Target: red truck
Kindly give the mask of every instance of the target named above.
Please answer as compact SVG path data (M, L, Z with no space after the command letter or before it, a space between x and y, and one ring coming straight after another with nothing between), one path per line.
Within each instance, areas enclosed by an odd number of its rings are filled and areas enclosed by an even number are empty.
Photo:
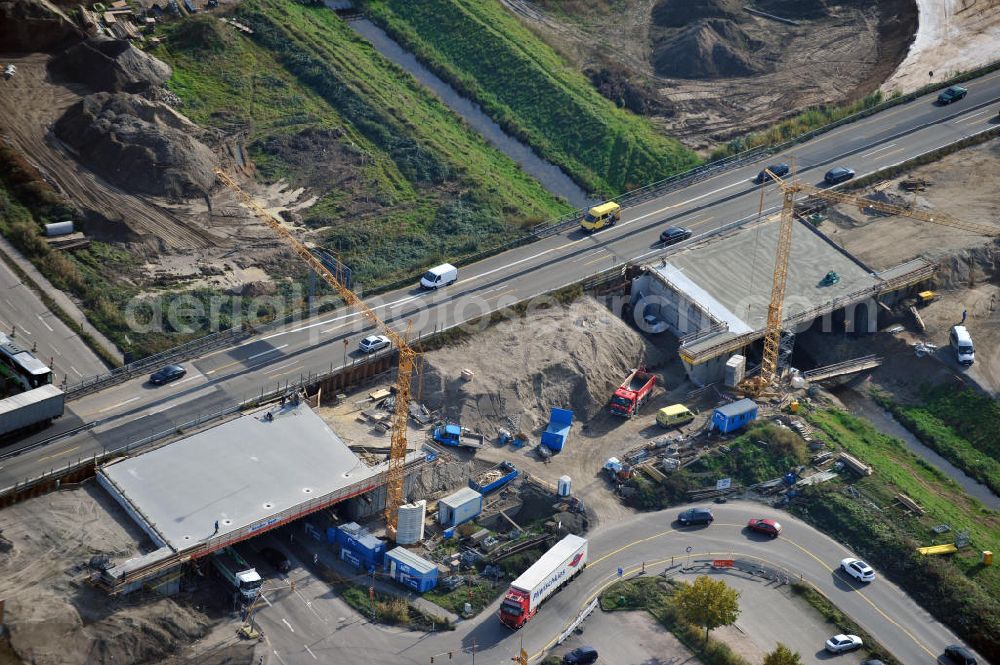
M655 383L655 375L638 368L631 372L612 396L609 406L609 412L614 415L626 417L632 417L649 397Z

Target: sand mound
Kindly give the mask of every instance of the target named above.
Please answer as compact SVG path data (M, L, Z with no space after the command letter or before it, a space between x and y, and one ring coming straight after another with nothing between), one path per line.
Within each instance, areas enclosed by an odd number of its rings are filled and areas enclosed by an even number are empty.
M85 84L96 91L138 93L159 86L171 76L170 67L161 61L132 46L128 41L99 37L92 37L69 49L51 61L50 70L56 75Z
M82 38L83 34L61 10L45 0L14 0L0 2L0 43L4 51L21 52L47 51Z
M743 4L740 0L662 0L653 7L652 14L653 24L660 27L669 28L682 28L700 20L715 18L735 19L743 12L742 8Z
M578 422L590 420L605 406L614 388L621 383L628 370L641 361L652 366L660 361L660 354L638 333L592 298L587 297L575 302L567 310L559 307L530 314L526 317L504 322L476 335L475 339L425 355L424 390L428 405L441 411L445 417L492 436L501 428L511 429L510 418L519 423L519 430L531 432L546 425L552 406L572 409ZM462 381L461 372L466 367L476 374L471 382Z
M203 195L209 191L215 179L214 172L217 162L211 150L196 138L201 132L195 125L163 103L149 101L136 95L124 93L97 93L88 96L67 110L55 125L55 134L77 153L78 158L91 169L127 190L160 196L189 197Z
M667 76L696 79L744 77L759 74L769 70L769 63L755 55L764 47L764 43L753 39L733 21L724 19L708 19L698 21L683 29L671 38L660 43L653 51L653 65L657 72Z

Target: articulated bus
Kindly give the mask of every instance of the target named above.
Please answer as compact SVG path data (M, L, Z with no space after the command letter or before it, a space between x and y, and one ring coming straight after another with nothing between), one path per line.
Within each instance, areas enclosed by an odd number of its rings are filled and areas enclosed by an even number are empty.
M8 391L15 387L21 391L27 391L52 383L52 370L30 352L19 347L6 335L0 332L0 376L7 385Z

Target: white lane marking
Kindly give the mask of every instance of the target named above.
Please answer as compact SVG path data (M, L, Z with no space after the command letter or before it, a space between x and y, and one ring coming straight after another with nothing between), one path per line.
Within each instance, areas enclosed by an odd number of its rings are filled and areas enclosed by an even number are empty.
M977 117L992 111L992 109L985 109L971 115L965 116L957 120L959 122L965 122L971 119L977 118Z
M70 368L73 372L77 374L80 378L83 378L83 374L76 369L76 368L71 365Z
M137 396L124 401L117 404L100 409L97 413L103 413L103 412L118 408L127 404L141 399L141 396Z
M273 650L273 653L282 665L287 665L276 650Z
M866 153L860 155L861 158L865 158L888 149L896 145L896 143L891 143L886 145Z
M308 645L303 645L305 650L316 660L318 660L318 658L312 651Z
M53 328L48 325L47 323L40 315L36 314L36 318L42 323L49 332L53 332Z
M246 359L249 361L276 352L288 346L288 344L284 344L251 356Z
M293 628L289 622L284 618L282 618L282 622L287 626L292 633L294 633L295 632Z
M264 594L261 594L261 596L268 606L271 607L273 606L271 602Z
M294 360L287 363L282 364L271 368L272 371L276 372L283 369L291 366L296 365L302 362L301 360Z

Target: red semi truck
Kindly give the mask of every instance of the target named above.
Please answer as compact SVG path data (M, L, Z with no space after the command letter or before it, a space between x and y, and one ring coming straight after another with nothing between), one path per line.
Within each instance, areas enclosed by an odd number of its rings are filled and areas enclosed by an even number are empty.
M609 410L610 414L626 417L632 417L649 397L655 383L655 375L642 369L634 369L615 392L610 401Z
M587 540L575 535L567 535L543 555L519 577L511 583L499 610L499 618L502 623L512 629L518 629L536 614L541 603L581 572L585 568L587 561Z

